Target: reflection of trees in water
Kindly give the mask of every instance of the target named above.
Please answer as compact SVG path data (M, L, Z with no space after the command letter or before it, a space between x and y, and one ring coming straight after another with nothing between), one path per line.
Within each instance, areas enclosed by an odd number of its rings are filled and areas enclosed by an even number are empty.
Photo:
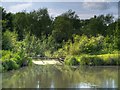
M61 87L68 88L66 87L71 87L73 85L79 84L80 82L89 83L93 85L107 85L108 81L116 80L115 81L114 83L117 85L118 76L117 75L118 72L116 67L109 68L105 67L106 68L92 67L80 67L74 68L67 66L61 66L49 65L47 66L34 66L25 68L17 71L6 73L2 76L4 77L3 82L3 87L18 87L18 86L23 88L27 87L28 88L45 87L47 88L52 87L57 87L55 88ZM111 85L110 81L109 83L109 87Z
M25 68L20 70L13 71L13 74L12 72L8 72L4 74L6 75L3 75L3 87L7 87L10 88L8 87L14 88L18 88L18 87L22 88L27 87L35 87L36 85L35 77L36 77L32 69L28 67L29 68Z

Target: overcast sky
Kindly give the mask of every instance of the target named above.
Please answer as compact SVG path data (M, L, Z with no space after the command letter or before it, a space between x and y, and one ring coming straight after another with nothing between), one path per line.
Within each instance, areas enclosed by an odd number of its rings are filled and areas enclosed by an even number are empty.
M33 11L31 10L36 10L40 8L48 8L48 11L50 15L54 17L63 13L69 10L70 9L71 9L76 12L77 15L82 19L84 19L92 17L95 15L107 14L111 14L115 16L116 19L118 16L118 5L117 0L109 0L110 1L112 2L106 2L107 0L96 0L96 3L95 0L84 0L84 2L75 2L76 1L72 2L67 2L68 1L66 0L66 2L38 2L37 0L27 2L28 1L24 2L16 2L13 0L11 0L11 3L10 0L9 1L9 2L6 0L3 1L5 2L2 2L1 6L2 6L7 10L5 11L14 13L19 12L25 10L28 12ZM112 1L116 1L117 2L114 2ZM73 0L70 0L72 1L73 1ZM102 2L99 2L100 1Z

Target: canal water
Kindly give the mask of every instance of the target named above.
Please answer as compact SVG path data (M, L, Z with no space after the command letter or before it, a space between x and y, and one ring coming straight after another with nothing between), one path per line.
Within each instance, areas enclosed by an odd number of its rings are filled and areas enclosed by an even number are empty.
M112 66L107 67L103 67L99 66L99 67L82 66L74 67L58 65L43 65L45 66L37 65L32 65L34 66L25 67L18 70L8 72L4 73L2 73L2 88L117 88L118 86L118 67Z

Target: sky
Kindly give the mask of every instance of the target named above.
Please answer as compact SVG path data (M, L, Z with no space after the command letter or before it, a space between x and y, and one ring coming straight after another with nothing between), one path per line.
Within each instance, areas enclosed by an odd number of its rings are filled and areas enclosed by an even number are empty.
M41 1L36 0L32 1L32 0L28 2L27 0L22 1L22 0L21 1L13 0L4 0L0 5L0 6L4 7L7 12L10 12L15 13L20 12L24 10L26 10L26 12L29 12L34 10L38 10L40 8L47 8L50 15L50 16L55 17L69 10L70 9L76 12L76 13L80 18L81 19L87 19L93 17L94 15L98 15L97 16L102 14L106 15L107 14L112 14L116 19L118 16L118 4L117 0L108 0L110 1L106 0L82 0L82 2L78 2L78 0L74 1L76 0L71 0L71 1L69 0L69 3L67 0L62 2L62 0L57 2L52 2L55 0L51 0L48 2L44 0L44 3L43 0Z

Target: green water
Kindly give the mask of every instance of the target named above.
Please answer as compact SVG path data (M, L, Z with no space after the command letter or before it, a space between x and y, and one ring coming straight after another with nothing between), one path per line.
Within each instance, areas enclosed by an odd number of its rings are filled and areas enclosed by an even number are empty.
M118 67L78 67L60 66L53 65L43 66L38 66L32 65L34 66L28 67L22 68L22 69L5 73L2 74L2 87L5 88L117 88L118 86Z

